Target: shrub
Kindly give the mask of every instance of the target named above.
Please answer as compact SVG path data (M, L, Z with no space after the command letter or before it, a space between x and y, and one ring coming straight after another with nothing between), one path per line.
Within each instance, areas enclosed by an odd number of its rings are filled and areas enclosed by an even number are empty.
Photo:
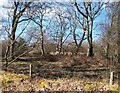
M55 55L47 54L46 56L46 60L49 62L54 62L58 61L58 57Z

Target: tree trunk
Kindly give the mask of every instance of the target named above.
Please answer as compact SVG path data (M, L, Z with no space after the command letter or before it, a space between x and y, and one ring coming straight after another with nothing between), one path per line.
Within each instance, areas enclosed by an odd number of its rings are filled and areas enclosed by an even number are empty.
M43 34L42 24L43 16L41 14L40 25L40 29L41 41L41 53L43 57L45 55L44 44L44 32Z
M59 55L60 54L62 53L62 44L60 43L58 43L56 47L56 53L57 51Z
M63 44L62 45L63 41L63 36L61 36L60 39L59 50L59 54L63 53L62 52L62 48Z
M30 62L29 69L29 77L32 78L32 64Z
M80 46L77 46L77 48L75 52L76 56L78 54Z
M62 48L62 44L60 44L59 47L59 54L61 54L63 49Z
M92 57L94 55L93 52L93 48L92 44L89 44L88 51L87 50L87 55L88 57Z
M84 31L81 41L79 43L78 47L76 43L77 48L75 54L77 55L79 51L79 49L81 46L84 39L85 33Z
M43 57L45 55L44 46L44 36L42 32L41 37L41 51Z
M117 3L119 3L118 6L118 26L117 24L118 30L118 59L117 57L118 61L117 59L118 63L120 63L120 1ZM119 83L118 91L120 91L120 73L118 73L118 85Z
M118 3L118 20L117 25L118 29L117 27L118 31L118 35L117 38L118 36L117 41L118 41L117 44L118 49L117 52L118 50L117 58L118 56L117 61L118 62L120 63L120 0Z
M11 60L14 60L15 56L14 54L15 42L15 35L16 31L19 21L20 18L23 14L25 10L31 3L32 2L27 2L29 3L24 5L24 6L25 7L20 10L18 10L19 6L20 3L18 2L14 2L14 9L13 14L12 25L12 29L10 39L11 39L10 50L10 56ZM19 12L18 13L18 11L19 11ZM21 20L21 22L22 22L22 21Z
M5 71L7 71L8 67L8 57L9 47L8 45L6 50L5 57Z
M109 42L107 42L107 45L105 51L105 58L108 59L109 59L109 50L110 46L109 48Z
M89 23L87 18L88 30L88 37L87 35L88 41L88 45L89 43L88 47L88 51L87 56L91 57L94 56L93 49L93 42L92 44L93 40L92 37L93 25L93 19L91 17L91 24L89 29ZM89 35L89 33L90 33L90 34Z
M12 29L11 38L10 51L10 59L13 60L15 58L14 53L15 41L15 34L16 30L17 29L13 30Z

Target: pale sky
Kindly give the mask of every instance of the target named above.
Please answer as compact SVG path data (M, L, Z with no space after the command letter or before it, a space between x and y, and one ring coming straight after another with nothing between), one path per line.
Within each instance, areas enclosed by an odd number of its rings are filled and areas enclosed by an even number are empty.
M0 6L3 5L7 4L8 2L8 0L0 0Z

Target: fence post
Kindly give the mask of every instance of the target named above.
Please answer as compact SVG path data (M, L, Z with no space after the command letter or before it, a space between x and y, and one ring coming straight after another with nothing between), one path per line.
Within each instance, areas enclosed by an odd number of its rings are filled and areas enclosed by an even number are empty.
M113 76L114 72L115 71L110 71L110 85L113 85L113 78L114 74Z
M29 76L31 79L32 75L32 64L30 62L29 69Z

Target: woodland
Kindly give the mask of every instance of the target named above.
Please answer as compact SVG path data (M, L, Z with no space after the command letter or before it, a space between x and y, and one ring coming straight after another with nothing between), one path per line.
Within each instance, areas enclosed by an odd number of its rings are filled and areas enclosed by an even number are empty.
M0 18L1 16L0 23L0 60L0 92L16 93L20 92L22 93L26 92L31 93L37 92L40 93L44 91L54 93L61 91L62 92L70 92L75 93L81 91L84 93L90 92L95 92L104 91L108 93L120 93L120 1L116 2L104 1L95 2L90 0L85 1L71 0L66 1L43 0L23 1L18 0L8 1L7 4L0 5Z

